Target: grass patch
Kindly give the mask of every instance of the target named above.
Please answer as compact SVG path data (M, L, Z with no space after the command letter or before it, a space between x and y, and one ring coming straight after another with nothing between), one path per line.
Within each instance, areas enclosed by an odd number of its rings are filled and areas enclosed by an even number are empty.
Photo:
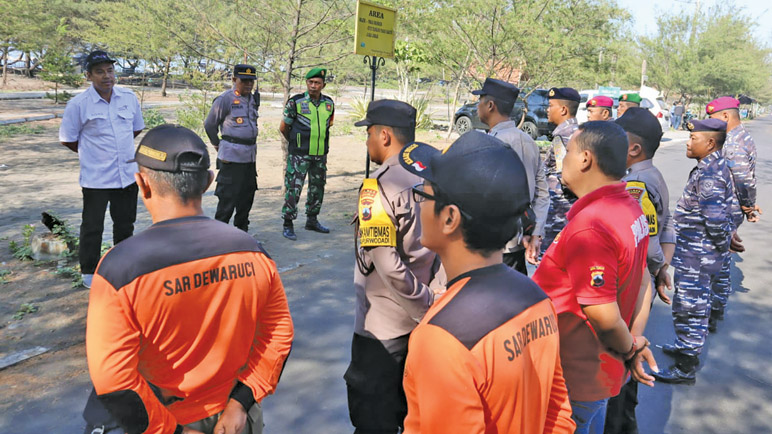
M25 123L20 124L16 124L6 125L0 126L0 138L7 138L15 136L22 135L41 134L45 132L45 127L40 125L28 125Z
M23 303L13 316L14 319L18 320L22 320L26 315L34 313L40 309L32 303Z

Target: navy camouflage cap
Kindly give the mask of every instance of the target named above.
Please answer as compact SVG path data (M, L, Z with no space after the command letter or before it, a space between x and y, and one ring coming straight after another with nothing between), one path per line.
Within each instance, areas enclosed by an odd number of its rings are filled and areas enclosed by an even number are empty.
M689 131L694 132L726 132L727 127L727 123L719 119L711 118L703 120L693 120L687 123L686 127Z
M554 87L549 90L548 95L549 99L561 100L565 100L577 102L580 102L581 100L580 94L575 89L568 87L558 88Z

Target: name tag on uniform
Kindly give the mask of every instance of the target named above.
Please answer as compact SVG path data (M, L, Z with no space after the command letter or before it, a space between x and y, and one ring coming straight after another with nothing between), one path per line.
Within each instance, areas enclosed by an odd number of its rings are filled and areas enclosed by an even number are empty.
M302 104L301 102L301 114L311 114L311 111L309 106L307 102L303 102Z

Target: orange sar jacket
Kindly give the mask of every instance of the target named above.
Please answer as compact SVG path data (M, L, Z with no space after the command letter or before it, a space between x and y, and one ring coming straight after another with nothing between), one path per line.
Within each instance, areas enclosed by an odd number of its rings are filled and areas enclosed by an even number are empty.
M410 337L404 380L404 386L408 403L408 412L404 425L404 434L438 434L573 433L575 428L559 356L559 339L555 309L543 291L527 277L502 263L462 274L448 283L448 290L430 309Z
M90 294L87 323L86 344L89 371L99 399L128 433L181 433L181 426L220 413L231 396L247 407L274 391L291 347L293 328L284 290L275 265L253 238L238 229L202 216L160 221L143 232L120 243L103 258L95 274Z

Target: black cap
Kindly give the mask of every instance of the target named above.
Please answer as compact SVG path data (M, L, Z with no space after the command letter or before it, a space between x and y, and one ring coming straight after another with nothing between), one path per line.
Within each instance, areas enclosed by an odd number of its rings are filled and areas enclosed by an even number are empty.
M530 199L528 183L524 166L517 154L508 146L498 139L478 131L471 131L461 136L447 148L441 151L429 145L416 142L405 146L400 153L400 163L409 171L435 184L442 193L463 211L473 217L502 217L519 216L529 209Z
M687 123L686 127L689 131L694 132L726 132L727 127L727 123L719 119L713 118L709 118L704 120L693 120Z
M247 79L256 80L256 69L254 66L246 64L238 64L234 66L233 76L237 78L243 79Z
M109 63L113 64L117 61L111 58L105 51L98 50L94 50L88 55L85 60L86 70L90 71L93 66L103 63Z
M568 87L558 88L554 87L549 90L548 95L548 99L562 100L566 100L571 101L580 102L581 100L580 94L575 89Z
M406 127L415 128L416 124L416 109L409 104L396 100L383 99L370 102L367 109L366 118L353 124L356 126L364 126L379 125L397 127Z
M136 151L134 159L130 161L147 168L160 171L171 172L194 172L209 169L210 161L206 145L200 137L190 129L178 125L164 124L150 130L141 141ZM179 157L186 154L192 154L199 157L197 161L180 164Z
M627 132L634 134L646 140L659 142L663 134L661 125L657 118L647 109L639 107L631 107L626 110L622 116L615 121L620 126Z
M489 95L499 100L511 102L515 102L519 94L520 90L512 84L508 82L497 79L487 78L484 83L482 89L470 92L475 95Z

